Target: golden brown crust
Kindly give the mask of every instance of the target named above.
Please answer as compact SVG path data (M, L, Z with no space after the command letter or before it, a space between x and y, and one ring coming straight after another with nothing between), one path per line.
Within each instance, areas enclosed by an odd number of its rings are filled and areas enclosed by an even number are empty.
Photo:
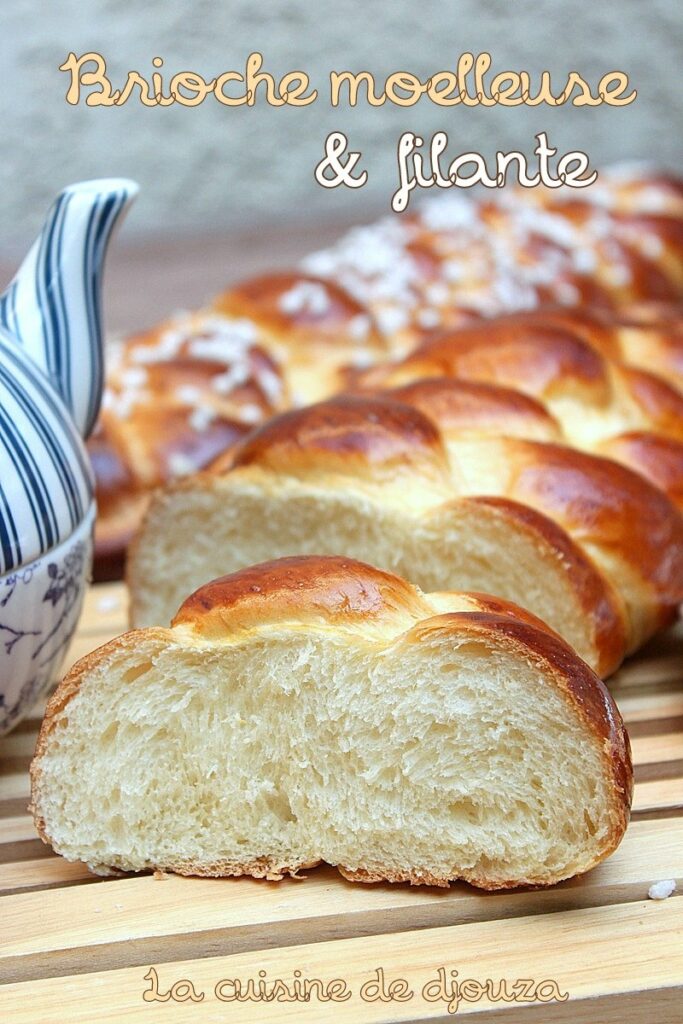
M139 524L150 492L172 480L204 468L262 421L289 403L281 368L244 326L205 316L194 316L168 322L122 342L109 369L100 420L88 446L95 474L98 511L95 554L96 572L121 562L123 554Z
M654 356L642 331L635 342L629 328L594 312L549 309L509 315L432 339L399 362L382 365L356 375L353 385L360 389L400 393L407 402L413 389L436 377L469 382L503 384L541 401L558 416L565 441L611 457L640 472L679 504L674 448L653 441L647 447L644 438L648 432L683 444L683 392L668 381L637 366L614 361L611 354L631 362L658 366L675 382L683 350L683 337L665 342L661 337ZM637 433L641 436L640 452L623 444L610 445L609 430L616 435ZM505 414L492 413L492 420L505 433ZM444 402L434 404L433 413L446 414ZM586 434L582 408L591 426Z
M583 544L597 545L604 551L611 551L634 568L664 607L674 607L683 600L683 519L663 493L627 468L615 462L553 444L538 444L515 439L505 445L513 468L507 494L511 499L538 509L561 525Z
M367 389L395 387L431 377L447 377L514 388L544 403L566 398L604 413L621 408L624 415L639 416L639 426L683 439L683 394L655 374L613 361L590 344L566 323L560 325L542 317L516 315L487 321L443 335L427 342L399 362L376 367L358 376L359 385ZM563 421L562 426L571 441L572 421Z
M443 376L517 389L541 401L546 400L559 390L574 389L592 403L606 403L609 398L609 382L604 363L599 354L569 331L543 324L525 329L503 318L482 322L445 334L425 343L399 363L378 367L360 376L362 386L396 386L428 377Z
M399 628L411 618L428 615L430 608L411 585L399 577L353 559L331 556L300 556L279 559L246 568L203 585L185 600L172 622L172 626L190 626L197 635L214 638L253 627L295 621L354 627L359 624L376 624L383 628Z
M283 363L290 381L294 405L301 405L339 390L346 367L364 367L390 357L392 353L387 338L378 331L374 318L365 305L343 288L339 282L296 271L286 271L262 275L240 282L214 300L213 307L220 314L248 320L256 325L267 346Z
M447 459L440 433L432 421L417 410L386 397L344 395L312 406L282 414L255 431L235 449L231 462L234 469L254 466L291 475L326 473L359 474L367 465L375 472L393 472L415 469L422 478L446 479L448 474Z
M336 282L295 271L265 273L239 282L213 300L213 308L222 314L247 318L280 331L287 331L292 328L313 332L328 343L339 344L340 335L351 327L359 316L367 316L367 309ZM294 289L300 290L298 297ZM368 322L368 330L373 326Z
M444 434L487 436L516 436L538 440L561 440L561 428L541 403L518 391L494 385L441 377L418 380L408 384L384 390L385 395L414 407L436 421Z
M597 445L597 452L628 466L639 473L667 495L683 513L683 442L650 433L633 431L606 440Z
M465 592L433 592L429 594L429 602L436 607L437 613L444 614L455 612L481 612L516 619L542 631L548 632L560 639L559 635L544 621L529 611L505 599L485 593L474 591Z
M640 414L643 418L643 426L669 437L683 441L683 393L656 375L633 367L620 367L621 382L626 385L629 399L637 405Z
M528 506L506 498L478 497L465 500L481 505L504 517L505 522L527 532L536 544L543 545L558 559L572 584L572 590L579 604L595 651L596 669L601 677L608 677L621 663L629 646L629 638L623 602L605 576L566 531L546 516Z
M505 317L506 321L527 328L536 325L551 325L573 333L605 357L656 374L683 391L683 310L678 304L653 300L648 302L633 303L617 310L560 306L548 306L511 314ZM663 399L667 406L666 393Z

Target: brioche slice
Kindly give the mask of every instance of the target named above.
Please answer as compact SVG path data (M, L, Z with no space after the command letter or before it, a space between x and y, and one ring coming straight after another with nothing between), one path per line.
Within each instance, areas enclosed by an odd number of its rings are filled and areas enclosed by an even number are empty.
M668 621L683 598L683 518L660 492L618 464L560 446L510 438L465 437L448 433L444 392L439 403L429 396L444 428L412 406L388 398L347 396L276 417L237 446L227 465L176 485L154 498L128 560L132 621L138 626L168 623L185 595L217 575L284 555L340 554L365 560L406 577L426 590L461 589L495 593L530 610L563 636L600 676L613 671L626 654Z
M424 594L395 575L341 557L288 558L252 567L204 586L183 604L170 629L152 628L127 633L79 661L49 702L31 771L33 810L40 835L67 859L85 861L94 871L163 869L184 874L280 877L325 860L353 880L443 884L458 877L490 890L524 884L551 884L592 867L616 848L626 828L632 785L628 740L618 712L603 684L564 642L524 611L481 595Z

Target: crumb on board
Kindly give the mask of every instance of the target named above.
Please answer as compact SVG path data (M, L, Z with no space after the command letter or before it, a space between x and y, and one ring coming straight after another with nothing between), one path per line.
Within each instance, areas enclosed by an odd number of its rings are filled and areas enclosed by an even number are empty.
M676 882L672 879L657 881L651 885L648 891L648 898L655 900L661 900L666 899L672 895L676 889Z
M159 869L154 869L153 876L154 880L161 881L165 880L169 877L167 873Z

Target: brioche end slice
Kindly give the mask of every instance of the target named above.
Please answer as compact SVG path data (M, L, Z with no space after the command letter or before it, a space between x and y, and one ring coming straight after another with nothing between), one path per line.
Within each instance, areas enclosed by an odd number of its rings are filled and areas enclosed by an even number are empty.
M496 599L492 611L444 610L487 606L455 595L423 595L398 578L347 559L283 559L204 586L184 604L171 629L150 628L127 633L79 662L60 685L47 709L31 771L33 810L40 835L69 860L85 861L97 873L158 869L191 875L281 878L325 860L351 879L441 885L460 878L486 889L552 884L593 867L616 848L627 825L632 786L628 740L618 713L604 685L562 640Z

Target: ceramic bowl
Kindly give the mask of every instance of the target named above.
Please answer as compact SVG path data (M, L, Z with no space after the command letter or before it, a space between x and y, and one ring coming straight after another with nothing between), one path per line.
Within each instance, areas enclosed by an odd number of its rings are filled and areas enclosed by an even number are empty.
M0 652L3 662L2 680L0 684L0 735L6 733L31 711L36 702L56 680L64 657L77 626L84 595L91 574L95 507L93 503L83 521L67 539L36 560L0 578Z

